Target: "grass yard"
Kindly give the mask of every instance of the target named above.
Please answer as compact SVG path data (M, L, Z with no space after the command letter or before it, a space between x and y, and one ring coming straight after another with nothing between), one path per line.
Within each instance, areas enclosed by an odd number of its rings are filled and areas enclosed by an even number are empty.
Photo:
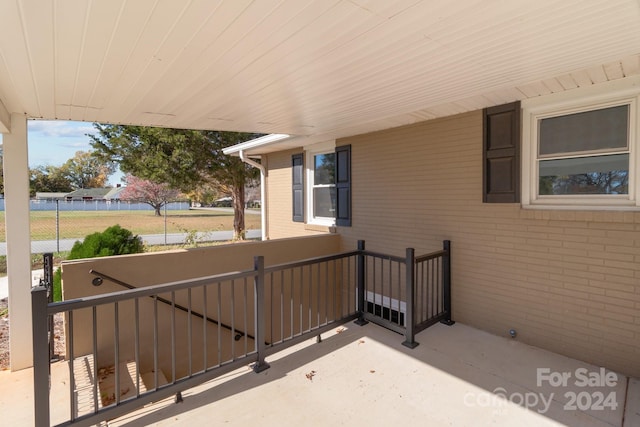
M139 235L148 234L164 234L165 220L164 216L158 217L154 215L153 211L60 211L60 238L83 238L87 235L97 231L102 231L110 226L117 224ZM200 232L233 230L233 213L210 210L180 210L167 212L166 224L168 233L200 231ZM56 239L56 213L52 211L32 211L30 219L32 240L51 240ZM245 214L245 229L260 229L260 215ZM0 241L6 241L4 212L0 212Z
M75 238L81 240L87 235L95 232L102 231L111 226L117 224L139 235L164 233L165 217L156 217L152 211L60 211L60 239ZM195 231L204 232L233 230L233 212L201 209L203 210L185 210L167 211L167 233L189 233ZM31 240L56 240L55 212L49 211L31 211ZM261 228L261 215L245 214L245 226L248 230ZM35 254L31 257L32 269L42 268L42 254ZM4 213L0 211L0 241L6 241ZM146 248L150 251L156 251L172 249L180 245L167 246L159 245ZM55 253L54 265L58 265L62 260L66 259L68 252ZM6 275L6 256L0 256L0 276ZM200 242L198 246L207 246L221 244L221 242Z

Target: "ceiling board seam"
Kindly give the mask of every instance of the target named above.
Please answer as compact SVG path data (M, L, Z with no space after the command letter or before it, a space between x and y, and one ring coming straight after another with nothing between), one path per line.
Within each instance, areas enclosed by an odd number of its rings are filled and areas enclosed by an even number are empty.
M90 11L93 4L93 0L89 0L89 5L86 10L84 18L82 36L82 40L80 50L78 56L76 67L76 73L74 79L73 87L71 95L71 104L73 104L76 95L79 79L80 81L80 66L83 56L85 49L86 38L89 21ZM69 111L71 112L71 108Z
M126 1L122 2L122 3L112 31L110 35L109 41L105 50L105 54L102 56L102 60L94 83L93 88L88 98L88 104L91 105L94 103L94 99L96 91L97 91L98 85L101 80L108 55L112 48L119 22L120 22L124 12ZM83 117L87 117L84 114Z
M140 81L149 67L154 61L159 51L160 51L175 29L178 23L192 4L194 0L190 0L182 9L180 13L175 18L171 26L167 30L162 40L158 43L156 49L151 54L146 64L143 68L133 86L137 86ZM126 117L141 103L138 100L124 115ZM175 59L164 68L167 70L171 67L169 66L177 60ZM145 95L139 97L140 101L146 97L146 92ZM154 88L152 84L147 93ZM154 113L157 114L165 114L163 113Z
M126 59L122 64L116 80L119 81L128 65L139 43L143 33L149 22L154 12L157 7L160 0L156 0L154 4L146 18L143 25L140 26L140 29L134 43L132 44ZM120 21L121 16L119 16L115 26L114 27L114 31L118 28ZM129 85L127 89L123 89L127 94L131 92L132 85ZM108 104L108 101L105 101L105 104Z
M229 29L246 11L250 7L252 3L248 3L242 10L239 14L237 14L234 18L217 36L215 40L205 46L203 50L205 51L211 47L220 37L226 33ZM138 102L126 112L125 116L127 116L133 112L138 106L141 102ZM196 33L200 31L205 26L206 22L209 22L210 17L214 15L215 9L210 15L208 19L199 27ZM157 80L160 80L167 72L161 74ZM162 109L166 107L166 102L165 105L159 107ZM173 64L177 60L177 56L176 58L172 63ZM170 67L167 67L166 70L170 70ZM204 72L199 75L201 76L205 73ZM225 52L229 50L229 47ZM140 99L144 99L141 96ZM175 29L175 23L174 26Z
M359 38L364 34L366 34L383 24L386 21L381 21L371 27L362 33L358 33L357 35L353 36L339 46L334 47L322 54L322 56L311 58L303 63L297 65L297 67L288 69L286 75L281 77L282 78L288 76L295 75L298 71L310 66L313 62L318 62L320 58L324 58L348 44ZM276 85L279 81L273 81L273 80L263 84L259 89L255 89L253 93L257 93L272 86ZM181 103L180 109L184 105L194 105L193 97ZM334 6L326 10L322 15L326 14L340 3L336 3ZM206 89L211 90L222 85L225 82L215 83L216 87ZM196 93L203 93L204 90L201 86L201 90Z
M38 111L38 115L40 115L42 110L40 98L39 93L39 89L34 70L33 63L32 53L30 47L29 39L26 27L26 23L24 13L22 6L22 2L19 0L15 3L17 4L18 11L20 18L20 22L22 29L24 42L30 69L31 80Z

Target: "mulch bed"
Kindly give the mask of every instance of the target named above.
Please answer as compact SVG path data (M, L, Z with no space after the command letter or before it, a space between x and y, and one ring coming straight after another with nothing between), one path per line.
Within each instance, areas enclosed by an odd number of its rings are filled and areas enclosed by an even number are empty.
M6 298L0 300L0 370L6 370L10 368L10 349L9 345L10 323L8 312L8 299ZM65 352L65 345L63 319L62 314L56 314L54 317L55 352L60 358L64 358Z

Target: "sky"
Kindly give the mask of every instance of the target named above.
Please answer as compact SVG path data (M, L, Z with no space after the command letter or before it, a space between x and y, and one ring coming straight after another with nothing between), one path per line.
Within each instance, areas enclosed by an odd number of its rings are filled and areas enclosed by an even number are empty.
M29 164L31 168L44 165L60 166L75 155L77 151L91 151L90 138L85 134L97 133L92 124L88 122L58 121L28 120L28 150ZM121 182L122 174L119 170L113 175L109 177L109 184L113 186Z

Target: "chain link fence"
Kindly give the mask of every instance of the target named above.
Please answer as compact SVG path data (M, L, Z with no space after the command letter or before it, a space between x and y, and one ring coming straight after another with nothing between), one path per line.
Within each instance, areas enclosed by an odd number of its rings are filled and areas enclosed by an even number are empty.
M160 211L161 215L157 216L153 207L147 204L122 201L90 200L77 201L55 200L30 200L30 225L32 254L39 254L49 252L57 253L69 251L75 242L94 232L100 232L113 225L117 224L141 236L147 246L181 244L195 247L199 242L213 240L228 240L232 238L233 222L233 212L229 209L191 209L189 202L184 201L167 203ZM6 255L6 234L4 216L4 200L0 199L0 255ZM256 232L260 227L260 215L247 214L245 218L247 230Z

